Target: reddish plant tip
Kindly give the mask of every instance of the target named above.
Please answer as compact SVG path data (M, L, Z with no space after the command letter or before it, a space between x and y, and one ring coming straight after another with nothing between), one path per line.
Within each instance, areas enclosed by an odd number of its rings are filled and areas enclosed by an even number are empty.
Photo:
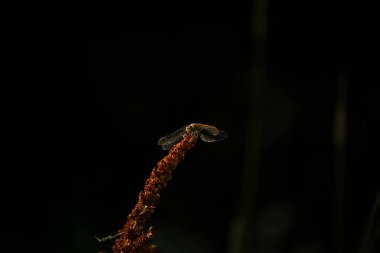
M127 218L127 220L123 228L117 232L120 235L115 241L113 248L114 253L151 253L156 251L156 245L150 244L150 242L154 235L154 231L152 227L147 228L149 224L150 219L159 203L161 191L166 187L172 176L172 171L175 170L180 161L184 159L186 152L194 146L197 140L197 135L188 132L183 135L183 139L171 149L168 155L158 162L157 167L155 167L146 181L144 189L139 193L138 202Z

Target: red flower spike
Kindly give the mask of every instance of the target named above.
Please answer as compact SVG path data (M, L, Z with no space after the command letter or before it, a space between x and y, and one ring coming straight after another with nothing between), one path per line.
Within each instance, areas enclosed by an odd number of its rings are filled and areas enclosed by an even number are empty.
M152 171L150 176L146 181L144 189L139 195L138 202L128 217L123 229L119 231L120 237L116 239L113 248L114 253L152 253L156 251L156 245L150 244L150 241L154 235L153 228L149 228L146 232L144 229L147 225L159 202L161 190L165 188L172 177L171 173L177 166L184 157L185 153L194 146L197 139L197 136L191 133L188 133L183 135L183 140L177 144L172 148L167 156L162 159Z
M160 139L158 143L165 150L170 150L169 154L157 163L157 167L155 167L151 173L150 177L146 180L144 190L138 194L138 202L127 218L125 225L118 233L119 238L115 240L113 248L114 253L153 253L157 249L156 245L150 244L150 241L155 234L152 227L146 230L150 219L154 212L160 200L160 192L165 188L172 177L172 171L175 170L180 161L184 159L186 152L194 146L199 136L204 142L211 142L223 140L227 138L227 133L218 129L213 126L197 123L193 123L178 130ZM112 238L116 236L109 236Z

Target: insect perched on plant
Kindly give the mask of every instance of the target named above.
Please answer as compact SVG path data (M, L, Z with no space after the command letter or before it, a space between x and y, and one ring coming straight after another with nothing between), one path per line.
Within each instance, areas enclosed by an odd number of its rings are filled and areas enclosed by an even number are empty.
M187 133L195 135L196 137L200 137L203 141L207 142L211 142L220 141L226 139L228 136L226 132L218 129L214 126L198 123L192 123L177 130L159 139L158 145L162 146L162 150L169 150L176 144L182 141L184 134Z

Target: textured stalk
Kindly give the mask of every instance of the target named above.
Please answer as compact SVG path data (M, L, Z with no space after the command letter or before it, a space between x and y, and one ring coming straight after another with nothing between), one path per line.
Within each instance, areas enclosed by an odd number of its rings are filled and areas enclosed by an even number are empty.
M172 171L176 169L181 160L184 159L185 153L195 145L198 136L188 131L183 137L183 140L177 144L170 150L169 154L160 161L151 173L149 178L146 181L144 189L139 194L138 201L131 213L128 215L127 220L123 228L117 232L119 236L115 241L113 248L114 253L124 253L128 252L132 253L143 252L155 252L157 246L149 243L154 235L154 231L152 227L147 228L149 224L150 219L159 203L161 191L166 187L172 176Z

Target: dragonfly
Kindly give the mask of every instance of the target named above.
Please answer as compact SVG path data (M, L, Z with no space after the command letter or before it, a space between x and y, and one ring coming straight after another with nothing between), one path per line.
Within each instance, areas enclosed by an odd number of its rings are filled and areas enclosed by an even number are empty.
M164 150L169 150L176 144L183 140L185 132L190 132L196 136L196 137L200 137L203 141L207 142L211 142L220 141L226 139L228 136L226 132L218 129L214 126L205 124L197 123L192 123L181 128L159 139L158 143L162 148Z

